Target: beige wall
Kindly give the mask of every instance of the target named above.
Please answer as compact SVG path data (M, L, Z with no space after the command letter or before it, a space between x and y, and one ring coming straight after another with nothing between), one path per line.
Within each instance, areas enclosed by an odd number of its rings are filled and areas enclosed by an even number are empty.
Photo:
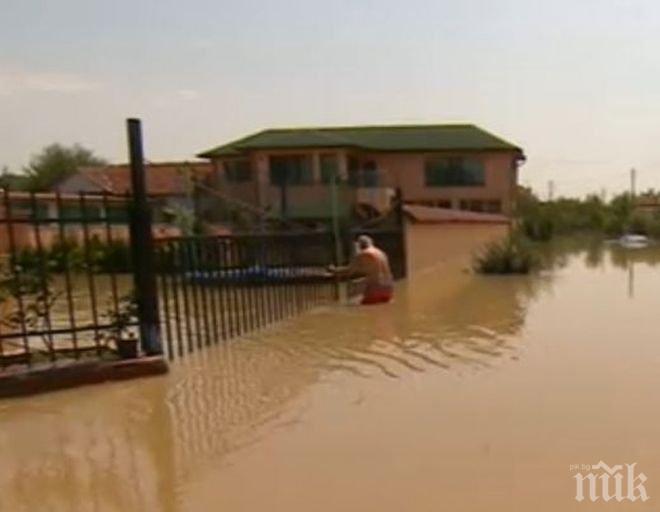
M451 201L452 208L457 209L462 199L498 200L502 202L503 213L507 214L511 212L516 180L516 172L514 164L515 153L509 152L470 154L470 158L478 158L483 162L485 170L485 187L429 187L425 185L425 161L434 154L377 154L372 157L389 178L389 185L400 188L406 201L420 201L418 202L445 200ZM468 156L463 154L445 154L444 156Z
M458 273L471 267L473 255L490 242L504 237L508 232L508 226L500 224L462 224L458 223L436 224L420 224L408 223L406 230L406 243L408 254L408 268L410 276L423 274L438 267Z
M355 156L363 163L370 160L374 160L381 173L381 185L385 187L401 188L405 202L431 203L443 200L449 201L452 208L460 208L460 200L500 200L502 207L502 213L508 214L512 212L517 174L515 161L517 154L513 152L443 153L444 157L467 157L480 159L484 163L486 184L481 187L429 187L425 185L425 163L427 158L440 155L429 153L371 153L339 149L314 149L303 150L254 151L249 156L255 176L252 182L236 184L226 182L222 165L223 159L216 160L216 182L229 194L239 199L263 206L271 205L277 211L279 207L279 189L269 185L269 156L283 154L306 154L312 158L315 181L320 181L319 155L323 153L336 153L339 157L340 175L345 179L347 175L347 163L349 156ZM291 187L289 197L291 206L301 203L311 203L327 199L327 187L313 185Z
M17 252L26 249L36 249L40 246L44 249L48 249L63 239L77 244L81 246L85 244L85 236L90 240L96 238L105 244L111 240L117 242L130 243L129 224L114 224L109 227L103 222L90 222L87 226L87 235L80 223L69 223L64 226L62 232L56 223L42 221L37 224L21 222L12 223L11 232L14 248ZM10 239L9 224L5 222L0 222L0 260L10 253ZM152 227L154 238L160 238L172 236L180 236L182 232L177 228L163 223L154 223ZM4 211L0 206L0 219L4 217ZM55 213L50 217L57 217Z
M37 236L35 225L22 223L13 225L14 248L19 251L25 249L38 249L39 243L43 249L49 249L55 244L62 241L62 234L57 226L53 224L40 224L38 228L39 232L39 240ZM115 242L122 242L126 244L130 242L129 225L114 225L110 227L110 237L105 224L88 224L87 236L90 241L96 238L103 243L107 243L111 240ZM85 233L80 224L66 226L63 233L64 239L82 247L85 243ZM178 236L182 234L179 228L164 224L157 223L152 226L153 235L155 239ZM8 229L7 224L0 224L0 258L10 253Z

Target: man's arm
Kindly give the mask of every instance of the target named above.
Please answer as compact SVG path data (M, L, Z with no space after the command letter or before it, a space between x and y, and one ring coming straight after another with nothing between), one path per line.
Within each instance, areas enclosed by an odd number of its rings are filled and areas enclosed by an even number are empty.
M336 276L340 278L347 278L360 276L364 274L362 262L363 258L362 255L358 255L352 259L348 266L334 267L329 267L330 272L331 272Z

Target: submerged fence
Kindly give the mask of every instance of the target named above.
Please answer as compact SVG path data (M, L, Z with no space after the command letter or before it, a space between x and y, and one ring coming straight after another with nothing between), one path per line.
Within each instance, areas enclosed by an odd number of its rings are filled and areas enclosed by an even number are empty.
M2 190L0 194L0 368L90 357L111 357L119 340L137 337L140 320L133 295L135 267L130 249L129 209L131 198L102 194L25 193ZM233 337L245 334L336 298L336 284L325 268L334 261L334 237L324 232L292 234L250 234L216 237L170 237L154 241L154 268L141 269L156 275L158 285L154 301L158 305L161 336L167 356L172 357Z
M171 359L229 338L246 334L320 304L332 301L336 298L337 284L325 269L333 262L333 239L328 233L303 233L299 234L253 234L213 237L190 237L165 239L157 241L156 256L159 279L161 331L167 353Z
M2 190L0 196L0 295L0 349L0 367L92 357L111 357L121 339L138 337L141 319L133 295L136 267L130 249L132 232L128 220L132 197L119 197L108 194L36 194ZM326 230L294 233L253 233L222 236L169 237L154 240L153 267L140 270L154 275L157 285L150 300L156 304L162 349L171 359L233 337L244 335L318 305L336 301L339 283L327 271L328 264L336 264L335 236ZM357 234L368 234L389 254L394 276L398 278L405 276L405 253L402 225L395 223L344 231L344 262L350 257L352 242Z
M233 337L241 336L321 304L338 300L338 283L326 268L342 255L347 262L355 235L368 233L389 256L395 278L405 277L405 239L400 195L388 215L355 229L343 226L342 234L325 230L290 232L235 234L224 236L172 236L155 239L147 190L139 120L128 121L132 194L88 193L68 194L0 191L0 371L10 366L104 357L136 357L138 341L143 354L174 358Z

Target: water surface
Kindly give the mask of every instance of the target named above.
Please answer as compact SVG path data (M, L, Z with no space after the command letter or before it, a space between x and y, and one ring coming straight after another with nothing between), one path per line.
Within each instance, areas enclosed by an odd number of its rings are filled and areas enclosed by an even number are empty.
M0 511L201 511L212 510L251 511L403 511L603 510L605 504L577 504L570 465L636 462L648 477L649 502L629 505L631 510L651 510L660 493L657 403L660 355L657 320L660 303L660 249L628 251L595 244L571 243L545 250L553 269L528 277L482 277L467 272L469 248L486 235L454 233L443 238L431 230L422 233L425 252L414 256L412 278L398 286L394 304L369 308L344 306L320 309L248 337L222 344L173 365L170 376L80 389L0 403Z

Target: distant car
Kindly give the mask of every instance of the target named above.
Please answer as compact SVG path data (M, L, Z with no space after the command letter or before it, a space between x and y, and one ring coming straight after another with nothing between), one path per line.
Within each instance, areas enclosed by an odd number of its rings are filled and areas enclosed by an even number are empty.
M618 239L618 243L623 247L628 248L643 248L648 246L650 242L649 238L645 235L633 234L627 234L622 236Z

